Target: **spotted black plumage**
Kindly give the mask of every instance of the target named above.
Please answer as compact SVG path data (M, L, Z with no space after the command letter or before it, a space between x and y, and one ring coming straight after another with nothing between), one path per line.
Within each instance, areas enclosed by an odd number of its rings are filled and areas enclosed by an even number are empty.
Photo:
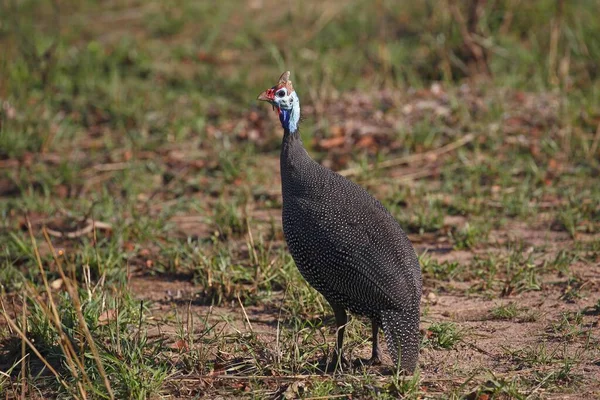
M284 235L290 251L302 276L327 299L334 311L338 328L336 354L340 359L345 325L347 321L346 310L370 318L373 324L373 347L372 362L379 362L379 351L377 339L378 327L383 328L390 353L395 363L400 359L400 367L407 372L413 372L417 364L419 348L419 309L422 286L421 272L413 246L397 222L379 201L358 185L315 162L306 152L297 129L300 110L299 101L290 81L288 72L281 76L279 84L270 90L274 92L285 86L288 95L282 99L266 90L258 99L270 101L278 110L284 130L280 161L283 199L283 210L282 214Z

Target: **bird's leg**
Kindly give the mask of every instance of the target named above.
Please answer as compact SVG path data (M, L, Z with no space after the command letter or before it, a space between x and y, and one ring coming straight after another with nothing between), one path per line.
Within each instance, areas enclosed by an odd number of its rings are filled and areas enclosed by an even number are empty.
M342 350L345 328L348 321L347 315L345 309L342 307L331 303L333 309L337 328L337 333L336 344L333 356L332 363L326 363L325 372L334 372L339 368L340 371L350 366L349 362L343 357Z
M347 315L345 309L342 307L337 306L333 308L337 327L337 336L336 345L333 362L342 366L343 358L342 348L345 330L346 325L348 321Z
M372 321L372 354L371 359L366 363L369 365L377 365L381 364L380 353L380 349L378 339L379 328L379 324L374 318Z

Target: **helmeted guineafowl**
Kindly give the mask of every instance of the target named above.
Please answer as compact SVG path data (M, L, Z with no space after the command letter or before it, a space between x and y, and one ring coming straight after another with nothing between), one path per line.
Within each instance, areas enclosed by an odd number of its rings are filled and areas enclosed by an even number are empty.
M299 98L294 90L289 71L282 74L277 85L259 94L258 99L271 103L277 111L284 131L280 160L283 202L283 231L289 249L302 276L327 299L333 309L338 330L334 361L335 365L341 362L344 328L347 322L346 310L370 318L372 322L373 344L371 364L379 363L378 330L382 326L393 361L405 371L412 373L417 365L420 339L419 334L420 304L422 281L419 263L412 245L398 223L379 201L358 185L315 162L304 149L298 130L300 111Z

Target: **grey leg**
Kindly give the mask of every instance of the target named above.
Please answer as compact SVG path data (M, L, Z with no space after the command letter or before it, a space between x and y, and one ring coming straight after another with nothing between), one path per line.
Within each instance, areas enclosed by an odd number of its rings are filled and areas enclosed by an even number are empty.
M343 356L343 342L345 330L345 327L348 321L347 314L344 308L335 304L331 304L333 309L337 328L336 346L334 352L333 357L332 364L327 365L326 370L328 372L333 372L339 368L341 370L344 368L349 367L349 363Z
M334 312L336 323L337 329L337 333L336 348L335 350L336 356L341 357L342 353L342 349L345 330L345 327L348 321L346 312L344 308L337 306L332 305Z
M377 365L381 364L380 353L380 349L378 339L378 335L380 326L376 320L372 320L372 342L373 340L372 349L372 356L368 363L370 365Z

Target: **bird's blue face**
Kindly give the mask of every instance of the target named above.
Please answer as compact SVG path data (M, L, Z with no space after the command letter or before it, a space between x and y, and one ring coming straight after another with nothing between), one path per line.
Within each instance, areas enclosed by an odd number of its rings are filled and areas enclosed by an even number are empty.
M283 128L293 132L297 130L297 126L300 114L299 99L289 79L289 72L285 72L280 78L279 83L271 88L264 91L258 96L258 100L266 101L269 102L278 113Z

